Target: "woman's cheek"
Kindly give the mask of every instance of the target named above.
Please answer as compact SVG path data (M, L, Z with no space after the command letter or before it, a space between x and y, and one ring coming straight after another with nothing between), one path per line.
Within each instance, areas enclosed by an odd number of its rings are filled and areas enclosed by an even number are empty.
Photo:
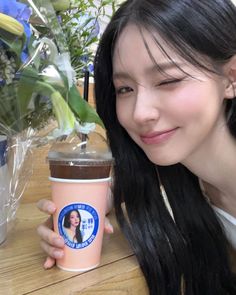
M199 115L199 112L201 112L205 106L204 99L204 94L191 87L186 87L180 91L177 92L172 94L174 96L168 100L171 105L165 107L170 110L171 109L175 115L180 115L182 119L191 117L192 118Z
M129 114L129 109L127 105L128 104L123 101L118 101L120 102L116 102L116 112L119 123L125 128L125 127L127 123L127 117L131 117L127 114Z

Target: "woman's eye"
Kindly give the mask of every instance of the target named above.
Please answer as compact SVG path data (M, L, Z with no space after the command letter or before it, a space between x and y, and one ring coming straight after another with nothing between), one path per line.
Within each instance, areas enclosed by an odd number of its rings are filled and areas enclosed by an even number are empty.
M134 90L130 87L126 86L127 87L121 87L117 89L116 90L116 94L119 95L126 94L133 91Z
M174 79L170 80L166 80L159 83L158 86L162 86L174 84L182 81L184 79Z

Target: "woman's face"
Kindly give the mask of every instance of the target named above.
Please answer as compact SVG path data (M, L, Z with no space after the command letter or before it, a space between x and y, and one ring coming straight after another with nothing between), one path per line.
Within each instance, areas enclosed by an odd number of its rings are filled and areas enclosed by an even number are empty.
M143 29L143 35L155 60L164 70L164 74L157 70L148 53L139 30L133 25L128 25L120 35L115 48L113 60L113 79L116 92L116 109L119 122L126 130L131 137L142 149L150 160L156 164L167 165L188 161L194 155L201 154L216 140L219 129L225 124L224 113L224 101L226 85L228 81L219 76L203 72L195 68L182 59L169 47L163 41L162 46L172 59L182 70L177 67L162 53L149 33Z
M70 215L70 224L75 227L76 227L78 226L80 221L79 217L78 212L74 211L72 211Z

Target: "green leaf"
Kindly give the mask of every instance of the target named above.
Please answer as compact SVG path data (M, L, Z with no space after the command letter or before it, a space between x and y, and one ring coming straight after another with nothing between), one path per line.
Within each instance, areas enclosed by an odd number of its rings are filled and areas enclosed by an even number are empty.
M69 134L74 130L75 123L76 119L74 114L67 103L58 91L54 91L51 96L51 100L53 105L53 111L55 115L60 129L62 133Z
M0 30L0 37L1 41L5 43L8 47L10 51L14 52L19 59L23 48L26 41L26 36L24 33L21 38L16 38L14 35L14 39L12 35L12 34L4 32L5 31Z
M35 70L31 67L26 67L21 73L19 83L18 92L18 96L20 111L22 115L26 113L27 111L28 106L31 99L32 95L33 94L35 85L38 79L38 74L36 70Z
M16 99L16 92L14 86L16 85L13 84L9 85L5 85L2 87L0 89L1 106L0 111L0 125L2 124L3 126L8 127L12 126L15 122L19 120L18 105Z
M34 67L37 69L39 69L41 60L39 59L41 58L39 54L35 55L35 57L34 55L35 51L35 46L33 45L36 40L38 40L33 36L35 35L31 35L30 38L29 42L28 47L29 56L34 56L34 57L34 61L33 59L34 64Z
M83 122L95 123L99 125L104 128L103 122L102 121L93 107L88 104L81 96L76 86L74 84L70 89L68 97L68 101L71 108L77 117Z
M104 0L101 5L103 7L108 5L112 2L109 0Z

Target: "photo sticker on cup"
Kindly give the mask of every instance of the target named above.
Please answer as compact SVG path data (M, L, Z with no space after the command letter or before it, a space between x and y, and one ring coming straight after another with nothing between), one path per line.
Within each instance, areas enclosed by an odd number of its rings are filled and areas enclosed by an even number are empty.
M60 234L64 239L67 246L74 249L81 249L86 247L90 245L96 237L99 225L99 217L97 212L94 208L87 204L79 203L71 204L63 208L60 213L58 219L58 229Z

